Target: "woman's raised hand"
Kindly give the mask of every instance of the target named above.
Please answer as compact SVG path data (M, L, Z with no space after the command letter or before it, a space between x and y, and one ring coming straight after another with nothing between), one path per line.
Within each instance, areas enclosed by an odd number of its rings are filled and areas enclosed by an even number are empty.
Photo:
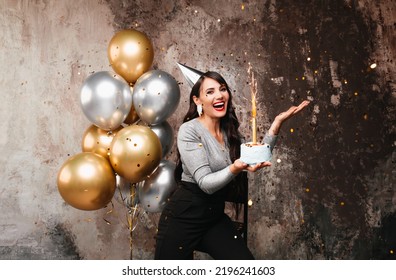
M291 106L288 110L281 113L275 117L275 120L279 121L282 123L288 119L295 115L309 105L310 101L305 100L300 104L297 106Z
M310 101L306 100L305 100L297 106L291 106L288 110L281 113L276 116L269 130L269 134L272 135L277 135L283 122L294 116L302 110L309 105Z

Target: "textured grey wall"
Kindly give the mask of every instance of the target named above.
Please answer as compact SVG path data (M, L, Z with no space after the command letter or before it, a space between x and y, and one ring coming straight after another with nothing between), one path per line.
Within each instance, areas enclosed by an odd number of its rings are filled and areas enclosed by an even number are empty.
M250 194L253 204L249 212L249 245L257 259L394 259L396 255L395 113L396 95L395 73L396 33L396 3L391 0L372 1L366 0L312 0L300 1L274 0L252 1L151 1L91 0L55 1L1 0L0 4L1 88L0 118L1 122L0 197L0 259L128 259L130 251L124 208L115 202L113 210L81 211L68 206L59 195L56 184L56 176L61 165L69 156L80 152L81 138L89 123L79 107L79 90L85 78L95 71L110 70L106 52L109 41L118 29L133 28L145 32L152 41L155 49L153 69L165 70L180 82L182 94L179 110L168 119L176 131L185 113L189 90L176 66L177 61L201 70L217 70L225 76L234 90L234 98L243 133L249 138L249 93L247 66L251 62L259 82L259 135L263 136L273 117L282 110L307 98L312 101L308 109L283 127L271 168L251 176ZM149 259L153 257L155 228L159 213L142 213L133 235L133 259ZM174 159L174 150L167 158ZM375 61L377 68L369 68Z

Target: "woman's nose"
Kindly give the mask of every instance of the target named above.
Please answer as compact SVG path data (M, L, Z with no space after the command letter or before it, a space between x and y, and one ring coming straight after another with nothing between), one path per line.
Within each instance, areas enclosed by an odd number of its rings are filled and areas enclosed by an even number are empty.
M220 90L216 90L215 93L215 98L218 99L222 99L223 97L223 95L221 91Z

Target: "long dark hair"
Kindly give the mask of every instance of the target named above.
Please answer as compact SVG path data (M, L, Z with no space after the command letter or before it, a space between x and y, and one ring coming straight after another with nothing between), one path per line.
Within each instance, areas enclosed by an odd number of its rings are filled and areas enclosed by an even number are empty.
M210 78L216 80L220 85L224 85L229 93L229 98L226 113L226 115L220 119L220 127L225 133L228 141L229 149L229 155L232 163L233 162L240 157L241 136L239 130L240 123L239 122L232 104L232 96L231 91L226 81L219 73L212 71L208 71L202 75L194 85L190 93L189 104L189 108L183 120L183 123L198 117L197 107L193 99L194 96L199 97L201 86L205 78ZM228 197L230 201L243 201L247 199L245 196L247 192L247 184L248 184L246 172L240 172L238 176L233 180ZM176 181L181 181L182 165L179 152L177 149L177 163L175 171L175 175ZM236 207L236 214L238 215L239 211Z

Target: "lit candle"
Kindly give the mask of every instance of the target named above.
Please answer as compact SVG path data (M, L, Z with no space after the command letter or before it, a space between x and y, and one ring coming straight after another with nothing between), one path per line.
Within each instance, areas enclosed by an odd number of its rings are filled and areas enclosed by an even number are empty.
M253 145L257 144L257 128L256 117L257 113L256 104L257 84L257 82L254 76L254 74L252 70L251 64L249 62L248 72L250 80L251 101L252 105L252 111L251 115L252 119L251 118L252 126L252 143Z

